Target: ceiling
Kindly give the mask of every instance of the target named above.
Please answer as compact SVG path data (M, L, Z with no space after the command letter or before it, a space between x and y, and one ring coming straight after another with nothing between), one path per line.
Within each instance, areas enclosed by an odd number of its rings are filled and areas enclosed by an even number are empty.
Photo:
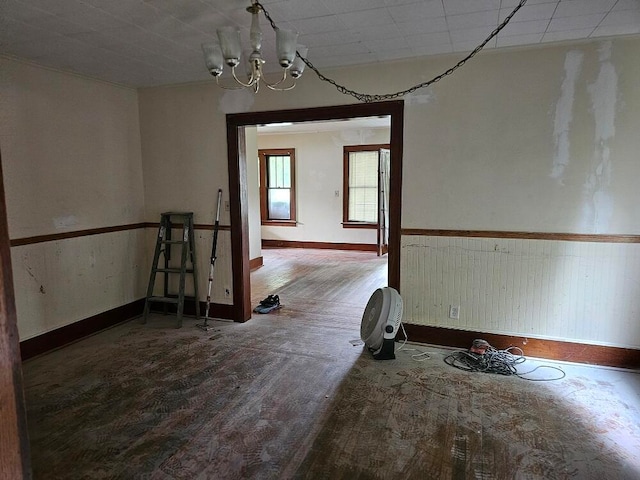
M0 0L0 54L26 59L35 63L134 87L183 83L211 79L204 66L200 45L215 38L215 28L225 25L238 25L247 46L250 16L245 10L250 0ZM519 0L261 0L264 6L278 26L298 30L299 42L309 47L308 59L319 68L326 68L440 54L469 52L485 39L519 2ZM485 48L496 48L640 33L640 0L529 0L511 21ZM263 52L268 65L274 65L274 33L262 16Z
M324 121L291 123L287 122L281 123L262 125L257 125L257 134L262 135L293 134L304 133L331 132L343 132L347 130L374 129L390 129L390 124L391 120L390 116L377 116L373 117L362 117L347 119L332 120Z

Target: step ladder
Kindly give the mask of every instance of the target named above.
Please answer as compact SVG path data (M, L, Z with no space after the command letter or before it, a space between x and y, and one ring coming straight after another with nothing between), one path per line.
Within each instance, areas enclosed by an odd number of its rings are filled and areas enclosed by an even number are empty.
M200 319L200 311L197 276L197 263L196 259L193 216L193 212L167 212L161 214L160 225L156 243L153 262L146 296L142 323L146 323L150 308L152 303L162 303L165 315L169 304L176 304L177 322L176 328L181 328L185 298L191 298L195 301L196 313L196 318ZM185 297L185 285L187 273L193 275L194 297ZM163 274L163 296L153 296L157 273ZM178 294L169 294L169 276L179 274L178 287ZM171 262L172 246L180 246L180 264L176 267L175 262ZM182 226L182 236L178 239L172 239L172 228ZM161 253L164 258L163 266L159 266Z

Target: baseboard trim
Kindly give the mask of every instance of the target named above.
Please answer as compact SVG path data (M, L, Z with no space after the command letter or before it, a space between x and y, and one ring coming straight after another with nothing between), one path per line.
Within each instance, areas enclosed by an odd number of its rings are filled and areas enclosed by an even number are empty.
M607 366L634 369L640 369L640 349L636 349L588 344L505 335L412 324L404 324L409 341L461 348L469 348L474 339L479 338L486 340L493 346L499 349L504 349L510 346L516 346L522 349L527 356L594 365Z
M377 245L373 244L336 243L326 242L300 241L276 240L262 239L262 248L298 248L321 249L343 250L358 251L377 252Z
M264 262L263 256L259 256L249 261L249 267L252 271L263 266L263 260Z
M142 313L144 305L144 298L130 303L73 323L29 339L20 342L21 357L23 361L53 350L110 327L130 319Z
M217 318L227 320L233 320L235 311L233 305L210 303L209 319L213 319ZM191 297L191 299L185 298L183 314L189 316L195 316L196 312L195 307L195 303ZM175 314L177 310L177 306L172 304L164 304L167 308L167 314ZM154 312L164 312L162 304L152 304L151 309ZM200 311L201 317L204 316L206 308L206 302L200 301Z
M32 338L20 342L21 359L24 361L67 345L105 329L142 315L144 308L144 299L140 299L133 302L73 323ZM209 318L216 318L232 320L234 316L234 305L212 303L210 307ZM195 306L194 301L185 300L184 315L195 316ZM206 306L206 302L200 302L200 311L204 314ZM170 306L168 312L175 315L175 306Z

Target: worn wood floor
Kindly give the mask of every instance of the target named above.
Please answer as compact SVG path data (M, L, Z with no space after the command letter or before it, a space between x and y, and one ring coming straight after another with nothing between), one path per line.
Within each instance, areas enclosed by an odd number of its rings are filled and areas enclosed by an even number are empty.
M385 284L385 260L366 253L299 250L266 250L264 267L251 274L255 302L272 292L280 295L284 308L242 324L214 321L215 329L204 333L187 317L181 330L175 330L173 317L154 316L146 326L134 320L23 364L33 465L35 479L419 479L640 479L640 375L636 372L562 364L567 378L553 382L528 382L518 378L461 372L443 363L447 350L407 344L393 361L375 362L366 350L350 341L358 338L361 313L374 288ZM420 363L411 357L419 351L428 351L431 357ZM525 371L541 363L530 359L522 367ZM543 370L536 373L541 378L550 373Z

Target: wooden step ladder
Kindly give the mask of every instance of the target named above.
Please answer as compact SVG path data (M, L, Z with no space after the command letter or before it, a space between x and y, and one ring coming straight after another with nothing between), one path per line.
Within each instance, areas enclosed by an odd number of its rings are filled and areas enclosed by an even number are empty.
M143 317L143 323L146 323L152 302L164 304L164 313L166 314L168 304L175 304L177 309L177 328L181 328L185 298L191 298L195 301L196 319L200 319L200 311L197 276L197 263L196 259L193 216L193 212L167 212L161 214L160 225L155 248L154 257L145 302ZM153 296L157 272L164 275L163 290L163 296ZM193 274L194 297L185 297L185 285L187 273ZM169 278L170 274L179 274L178 293L174 294L169 293ZM175 266L175 262L171 262L172 245L181 246L180 266ZM182 227L182 238L172 240L172 227L179 227L179 222ZM159 267L160 254L164 256L164 265ZM188 263L192 264L189 269Z

